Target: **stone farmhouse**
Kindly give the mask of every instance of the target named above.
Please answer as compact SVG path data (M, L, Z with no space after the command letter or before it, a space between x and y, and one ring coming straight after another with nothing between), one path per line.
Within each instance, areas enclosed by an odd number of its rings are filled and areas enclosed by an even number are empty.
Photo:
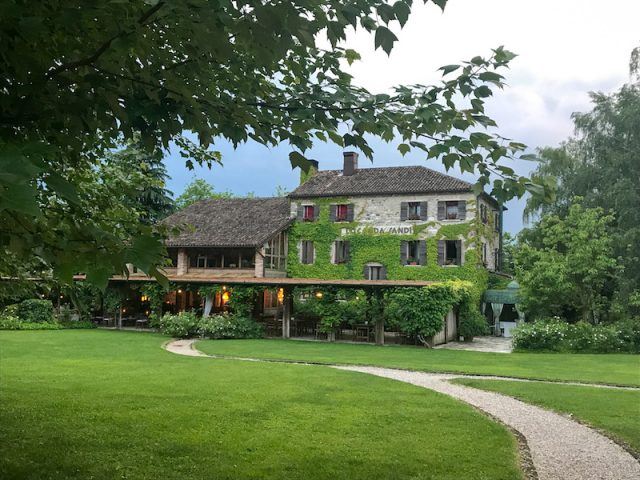
M215 199L198 202L168 217L165 221L168 225L180 227L182 232L168 240L167 247L171 263L165 270L170 281L177 285L222 285L223 289L213 298L200 298L194 289L178 288L165 298L166 309L172 311L203 307L206 313L224 309L229 296L225 289L238 285L257 285L264 288L263 301L258 313L263 316L281 317L282 336L290 336L291 308L287 300L293 287L313 287L340 286L363 289L387 286L424 286L438 281L459 279L474 282L484 290L488 272L500 270L503 210L496 201L485 193L475 194L472 184L421 166L369 168L359 168L357 152L345 152L343 170L319 170L316 161L308 173L301 173L301 184L286 197L269 198ZM442 336L443 341L456 337L453 314ZM144 273L130 271L129 281L146 278Z

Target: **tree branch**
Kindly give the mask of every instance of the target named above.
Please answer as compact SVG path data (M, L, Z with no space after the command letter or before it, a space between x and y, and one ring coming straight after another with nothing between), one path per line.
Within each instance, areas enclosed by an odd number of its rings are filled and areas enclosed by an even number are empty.
M62 64L57 67L50 70L46 73L45 78L49 79L62 72L74 69L78 67L92 64L102 55L107 51L113 42L117 39L130 34L134 32L130 30L128 31L123 31L107 39L93 54L88 57ZM159 1L158 3L149 9L138 19L136 23L141 26L144 26L146 21L156 13L165 3L164 1Z

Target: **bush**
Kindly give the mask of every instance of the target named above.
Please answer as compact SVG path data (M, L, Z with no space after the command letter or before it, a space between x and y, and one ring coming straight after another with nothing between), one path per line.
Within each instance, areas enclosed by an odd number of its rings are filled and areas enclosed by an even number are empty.
M201 318L193 312L181 312L175 315L167 313L159 319L159 328L162 333L173 337L184 338L195 336L199 333Z
M0 330L58 330L62 328L60 324L53 322L25 322L15 316L3 314L0 318Z
M65 329L88 329L97 328L96 324L91 321L85 320L81 320L77 321L70 321L60 322L61 327Z
M485 318L478 309L477 304L474 300L474 296L469 289L457 289L460 297L458 309L459 326L458 335L464 337L465 341L473 340L473 337L487 334L489 329Z
M625 351L636 353L640 353L640 317L636 317L618 322L616 325L619 330L619 336L624 344L625 346Z
M565 343L565 338L569 329L569 325L558 317L554 317L549 319L540 320L533 323L525 323L517 327L513 331L513 343L514 349L521 350L533 350L562 351Z
M640 321L632 319L607 325L592 325L588 323L581 322L571 325L555 316L554 318L543 320L518 326L514 331L513 343L515 349L522 350L555 351L589 353L640 352Z
M31 323L53 322L54 320L52 303L48 300L36 299L28 299L19 303L16 312L17 316L24 322Z
M262 326L253 320L246 317L242 317L233 315L214 315L214 316L203 318L200 322L200 328L199 332L202 336L215 339L234 339L261 338L263 334Z

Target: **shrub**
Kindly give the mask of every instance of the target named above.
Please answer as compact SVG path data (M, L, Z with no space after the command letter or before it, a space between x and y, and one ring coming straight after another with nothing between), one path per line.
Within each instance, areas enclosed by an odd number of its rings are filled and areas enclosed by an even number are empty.
M85 320L81 320L77 321L70 321L60 322L61 327L65 329L88 329L97 328L96 324L91 321Z
M485 318L478 309L477 304L474 300L474 297L469 289L458 289L458 293L460 298L459 302L458 311L459 324L458 335L464 337L465 340L469 340L476 336L487 334L489 329Z
M533 323L524 323L513 330L513 345L516 350L535 350L562 351L569 326L566 322L559 319L559 317L553 317L553 318L537 321Z
M200 334L205 337L216 339L234 339L257 338L261 338L263 334L262 326L250 318L233 315L214 315L214 316L203 318L200 322Z
M640 353L640 317L636 317L618 322L616 325L619 330L619 336L625 346L624 350L629 352Z
M53 305L49 300L35 299L29 299L23 301L18 305L16 313L19 318L24 322L31 323L54 322L53 311Z
M195 336L199 333L201 318L193 312L181 312L175 315L167 313L159 319L159 328L162 333L173 337L184 338Z
M557 317L518 326L514 331L514 348L518 350L537 350L593 353L640 352L640 321L632 319L607 325L592 325L585 322L581 322L571 325L561 320Z
M62 328L60 324L53 322L25 322L15 316L14 316L4 314L0 316L0 330L58 330Z

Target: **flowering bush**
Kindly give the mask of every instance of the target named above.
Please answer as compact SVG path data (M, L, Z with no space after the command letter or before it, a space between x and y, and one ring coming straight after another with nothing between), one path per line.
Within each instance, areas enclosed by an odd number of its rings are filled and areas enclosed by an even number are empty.
M202 318L200 325L199 333L204 337L216 339L233 339L256 338L262 337L263 333L261 325L249 318L232 315L215 315L210 317Z
M167 313L159 319L159 328L162 333L174 337L183 338L195 336L199 333L201 318L192 312L181 312L175 315Z
M227 339L234 338L238 339L247 338L260 338L262 335L262 327L250 318L233 315L216 315L209 317L202 318L193 312L181 312L176 315L167 313L157 321L158 327L163 334L180 338L199 336L217 339Z
M524 324L515 329L513 334L514 349L519 350L536 350L593 353L640 352L640 321L636 319L605 325L593 325L583 322L569 324L557 317Z
M524 323L513 330L513 343L514 349L521 350L538 350L559 351L563 350L563 347L569 327L569 325L558 317L553 317L549 319L541 320L531 323Z

